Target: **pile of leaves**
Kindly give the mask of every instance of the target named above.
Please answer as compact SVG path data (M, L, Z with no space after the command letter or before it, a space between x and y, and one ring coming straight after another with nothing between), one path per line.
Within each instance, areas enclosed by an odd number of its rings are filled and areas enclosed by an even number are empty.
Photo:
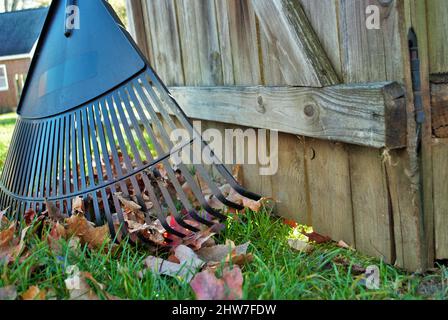
M242 269L254 259L248 251L249 243L237 245L228 239L225 244L217 244L214 236L220 232L225 226L210 216L206 218L215 222L211 228L199 223L184 213L183 221L198 229L196 233L181 227L171 215L167 220L170 227L186 235L185 239L177 237L168 234L158 219L148 211L154 206L148 201L145 212L133 197L126 197L120 193L114 194L120 201L128 237L133 243L143 243L148 253L144 268L139 275L143 277L146 272L151 272L162 276L173 277L190 284L198 299L242 299L243 276ZM80 197L73 200L71 215L64 213L52 202L46 202L46 211L40 214L31 209L25 212L22 224L7 219L4 211L0 213L0 262L7 265L17 261L23 261L32 254L33 249L27 240L35 236L46 243L56 255L62 251L62 239L72 247L86 246L90 251L105 253L114 249L118 245L112 239L107 225L97 227L86 218L85 200ZM81 271L75 264L67 273L66 288L71 299L99 299L98 292L107 299L117 299L105 292L105 286L94 279L90 273ZM228 185L219 187L228 199L257 212L267 200L254 201L240 196ZM32 285L20 298L25 299L44 299L52 295ZM217 210L227 210L213 196L211 190L202 189L209 204ZM17 299L17 291L12 287L0 288L0 299ZM183 188L195 207L199 208L188 185L184 183ZM120 229L118 215L113 214L116 230ZM167 176L162 167L158 167L162 179ZM199 175L194 175L200 185L205 186ZM118 241L124 241L122 234L118 232ZM160 258L161 252L166 259Z

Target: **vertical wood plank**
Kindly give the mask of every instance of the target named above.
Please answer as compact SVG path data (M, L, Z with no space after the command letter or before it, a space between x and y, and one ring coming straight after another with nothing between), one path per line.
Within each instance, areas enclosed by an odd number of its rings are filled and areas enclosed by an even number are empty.
M180 38L179 40L177 17L174 0L152 0L147 2L147 9L149 20L150 35L152 42L154 67L164 82L168 85L184 85L184 75L181 55Z
M355 245L355 238L353 228L353 221L351 197L350 175L349 164L347 156L346 145L312 139L307 142L307 157L309 173L309 186L311 197L312 223L314 228L317 232L328 236L337 241L342 240L351 245Z
M434 214L435 236L435 259L448 259L448 199L447 195L448 193L448 181L446 178L448 175L448 145L445 139L445 143L439 141L434 145L433 150L434 180Z
M428 21L428 32L429 54L430 73L444 73L448 72L448 41L447 43L448 35L448 2L445 0L427 0L427 12L426 16Z
M250 1L240 0L222 0L227 2L227 6L229 22L229 28L233 61L235 85L249 85L261 83L261 76L258 49L255 14Z
M179 26L179 31L181 43L186 85L219 85L223 83L222 63L221 59L216 16L215 4L214 0L205 0L201 1L189 0L176 0Z

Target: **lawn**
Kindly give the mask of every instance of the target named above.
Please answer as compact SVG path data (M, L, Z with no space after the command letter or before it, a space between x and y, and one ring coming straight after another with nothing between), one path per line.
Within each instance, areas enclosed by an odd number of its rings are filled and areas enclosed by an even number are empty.
M9 113L0 115L0 172L1 172L7 153L10 141L13 133L14 125L16 121L16 113Z
M443 266L425 275L410 274L386 264L379 260L367 257L349 248L341 248L334 243L312 244L312 249L305 252L293 250L288 243L288 239L303 239L298 227L294 228L284 223L282 219L274 217L268 210L264 209L257 213L248 210L237 214L231 214L224 229L215 239L217 243L224 243L228 238L238 245L250 241L248 252L253 255L253 260L242 266L243 278L243 299L448 299L448 269ZM67 266L77 266L80 271L90 273L95 281L88 281L100 299L113 296L123 299L194 299L195 295L189 283L179 279L147 272L140 278L141 272L144 268L144 260L152 253L167 259L167 253L159 252L154 253L125 241L113 248L108 245L102 250L89 250L87 246L75 245L69 240L60 240L60 250L51 249L45 237L37 237L35 233L29 231L25 240L29 251L26 256L17 258L9 264L0 263L0 290L11 285L15 288L19 298L32 286L37 286L41 291L45 291L45 298L69 299L69 293L66 287ZM0 164L3 164L15 119L12 114L0 116ZM378 290L367 289L362 269L372 265L378 266L380 271L380 286ZM217 269L218 274L223 270Z

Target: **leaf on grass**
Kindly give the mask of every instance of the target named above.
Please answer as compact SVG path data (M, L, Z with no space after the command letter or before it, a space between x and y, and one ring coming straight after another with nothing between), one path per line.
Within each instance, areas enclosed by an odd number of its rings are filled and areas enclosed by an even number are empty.
M87 282L85 278L93 278L90 273L84 272L76 272L69 277L70 278L65 279L65 283L66 287L69 292L70 296L69 300L99 300L99 297L97 295Z
M295 220L283 218L282 220L284 224L285 224L291 227L291 228L295 228L299 225L298 224Z
M241 270L238 266L234 266L233 269L228 268L224 268L222 278L218 279L213 271L208 269L196 275L190 284L196 296L196 300L235 300L242 299L242 294L243 276Z
M207 247L200 249L197 253L199 257L203 260L207 262L209 267L215 267L219 266L221 262L229 263L230 261L234 264L241 266L252 261L254 257L250 254L247 254L247 250L250 242L237 246L231 241L227 240L225 245L218 245L211 247Z
M66 220L67 226L67 237L75 236L79 237L83 245L87 244L90 249L98 249L102 247L105 243L110 241L110 236L108 226L106 225L100 227L96 227L83 216L79 215L73 215L68 219Z
M16 227L16 223L12 223L9 228L0 232L0 260L6 260L7 262L11 262L21 255L25 246L25 238L26 234L30 227L27 227L22 230L20 239L15 237Z
M355 250L345 242L342 240L340 240L337 244L338 247L351 250Z
M62 214L59 208L52 202L45 200L46 210L43 214L48 214L48 217L52 220L63 223L68 216L64 214Z
M178 278L187 282L191 282L190 281L196 273L199 268L203 266L205 262L198 258L198 257L193 250L184 245L179 245L175 250L174 256L180 263L176 263L152 256L147 257L145 261L146 268L156 274L165 275ZM174 260L172 257L170 260Z
M26 225L30 226L36 216L36 212L31 208L29 208L24 214L24 218Z
M9 286L8 286L0 288L0 300L15 300L17 297L17 290L15 286L11 285Z
M45 290L41 290L36 286L31 286L26 292L21 295L22 300L45 300L46 298L46 294Z
M300 252L308 253L312 251L314 249L312 245L309 243L305 241L298 239L288 239L288 244L291 248Z
M341 256L340 256L333 258L333 262L337 264L341 265L351 270L351 272L355 275L361 275L366 273L366 268L363 267L357 264L353 264L347 259Z
M302 234L309 238L310 241L314 241L315 243L320 244L327 243L332 241L330 237L326 236L324 236L314 231L310 233L302 232Z

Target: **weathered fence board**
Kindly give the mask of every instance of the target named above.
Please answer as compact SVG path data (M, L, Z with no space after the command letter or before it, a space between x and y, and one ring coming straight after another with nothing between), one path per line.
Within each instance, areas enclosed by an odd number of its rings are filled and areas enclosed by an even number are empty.
M439 22L448 6L441 0L422 1L332 0L206 0L202 1L162 0L143 0L144 28L135 28L146 33L148 54L161 77L173 90L180 103L193 117L224 122L204 121L202 126L223 129L240 125L279 129L279 173L270 177L259 177L257 166L244 166L245 184L255 191L278 200L278 213L315 226L317 231L344 240L363 252L377 256L411 270L424 269L432 263L433 228L432 197L439 191L432 189L431 173L440 170L439 161L431 160L431 150L427 145L431 138L431 124L426 123L424 131L422 188L420 184L419 162L415 150L415 128L407 37L409 27L414 26L421 41L423 95L426 112L429 112L428 67L430 61L431 73L448 72L445 53L446 21ZM398 82L405 87L406 98L401 94L355 93L353 100L340 93L340 82L355 83L380 81ZM366 7L372 4L379 5L381 13L381 28L377 30L366 29ZM370 139L358 134L366 127L384 130ZM439 198L436 213L448 212L448 206ZM352 228L335 224L337 219L346 221ZM443 89L433 88L433 101ZM400 144L408 149L387 150ZM329 142L322 139L335 139L349 144ZM373 105L383 110L377 118ZM406 110L405 113L390 113L389 110ZM200 87L196 88L176 88L183 85ZM321 89L299 88L290 86L317 87ZM388 142L386 137L394 137L396 141ZM310 135L320 139L307 138L300 135ZM422 207L420 189L425 199ZM370 95L369 104L362 100ZM407 121L406 125L392 126ZM213 89L202 86L218 86ZM389 132L387 128L399 128ZM305 107L314 104L315 108Z
M440 139L433 147L433 162L434 166L437 170L434 175L434 210L435 242L435 253L437 259L448 259L448 181L446 177L448 176L448 145L447 140Z
M282 132L379 148L383 147L394 148L406 146L406 117L404 105L400 103L403 93L398 85L394 83L375 83L373 84L344 85L322 88L275 87L172 87L170 90L178 102L182 105L188 116L199 119L238 124L246 126L277 130Z
M277 47L280 67L287 83L293 83L300 77L300 85L320 87L333 84L338 82L332 66L325 53L320 46L319 41L302 8L299 2L290 0L253 0L252 3L256 12L265 35L268 42Z

